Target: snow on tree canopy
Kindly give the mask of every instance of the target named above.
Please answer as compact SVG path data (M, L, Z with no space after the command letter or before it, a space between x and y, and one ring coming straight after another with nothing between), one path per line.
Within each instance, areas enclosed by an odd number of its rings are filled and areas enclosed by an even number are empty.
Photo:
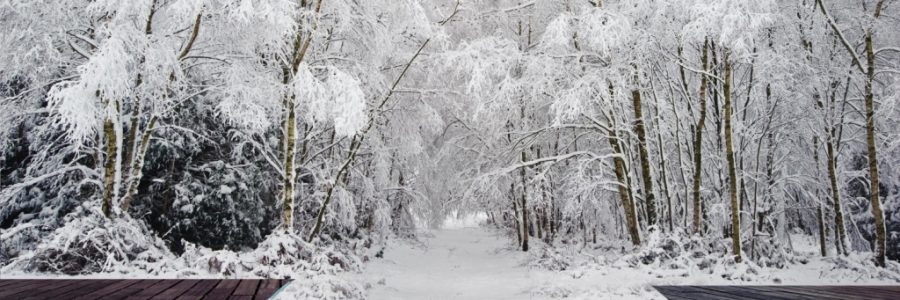
M115 117L115 113L107 111L115 108L115 101L122 98L131 96L134 80L131 74L135 61L131 50L127 48L125 42L114 35L103 42L96 54L84 64L78 67L79 79L54 85L49 94L50 103L58 110L58 124L67 130L69 140L78 143L90 137L100 125L99 121L105 113Z
M261 22L267 25L271 29L273 34L272 38L276 38L281 35L287 33L290 29L295 27L294 19L298 11L306 11L306 8L298 8L297 1L285 0L276 0L272 1L260 0L234 0L228 6L236 7L229 16L247 24L255 22Z
M328 124L333 124L336 133L340 136L351 136L363 128L368 122L365 95L358 80L352 76L334 67L325 68L322 80L317 79L309 69L308 65L302 64L289 91L295 104L307 109L302 112L316 122Z
M244 62L236 62L224 71L223 78L226 84L221 88L222 100L217 106L218 113L231 123L260 132L272 126L274 121L270 116L281 113L278 108L284 95L280 92L279 83L275 81L256 65Z
M604 57L616 54L630 41L635 38L637 34L632 27L632 20L625 16L598 9L589 9L578 15L562 14L550 23L541 38L543 41L542 46L547 47L551 50L557 47L569 48L574 46L573 41L578 42L584 51L592 51Z
M734 54L734 58L738 60L748 60L757 42L757 33L773 24L775 16L773 13L777 6L773 0L750 1L734 0L712 1L700 1L685 3L689 9L690 22L684 26L682 32L686 39L695 42L702 43L704 39L709 38L727 48Z

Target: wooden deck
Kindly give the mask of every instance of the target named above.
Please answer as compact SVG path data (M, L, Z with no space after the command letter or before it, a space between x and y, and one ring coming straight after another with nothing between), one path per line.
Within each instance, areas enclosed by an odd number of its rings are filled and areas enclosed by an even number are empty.
M728 300L735 299L768 300L783 300L792 299L822 300L839 299L843 300L862 299L900 299L900 285L893 286L654 286L658 291L671 300L680 300L691 299L702 300L719 299Z
M287 280L273 279L254 279L232 280L203 279L143 280L65 279L41 279L23 280L0 280L0 299L81 299L85 300L94 299L126 299L130 300L147 299L231 299L250 300L267 299L288 282Z

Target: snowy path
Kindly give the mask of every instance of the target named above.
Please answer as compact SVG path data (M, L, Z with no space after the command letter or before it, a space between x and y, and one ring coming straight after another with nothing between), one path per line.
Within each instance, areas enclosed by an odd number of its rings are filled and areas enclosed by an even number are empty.
M627 270L609 271L576 267L563 271L551 271L523 266L527 254L511 249L508 238L485 228L461 228L435 231L421 238L425 245L411 245L407 243L397 243L387 249L383 258L368 263L364 272L356 275L361 284L369 286L368 295L369 299L545 299L564 298L587 299L665 299L648 285L647 275Z
M372 285L369 296L374 299L520 299L528 295L529 284L533 281L527 268L519 266L524 254L507 251L507 239L487 230L478 228L465 228L434 231L432 237L422 238L426 245L414 247L410 245L389 248L383 259L374 261L368 265L363 275Z

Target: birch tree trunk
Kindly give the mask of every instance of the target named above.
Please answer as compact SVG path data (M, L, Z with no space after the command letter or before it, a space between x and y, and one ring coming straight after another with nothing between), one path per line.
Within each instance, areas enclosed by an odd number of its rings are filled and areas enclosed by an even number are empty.
M833 204L833 208L835 213L835 239L836 249L839 254L849 255L848 242L844 220L843 212L838 184L836 166L836 160L834 134L834 129L832 127L826 142L826 146L827 166Z
M295 191L294 187L295 181L296 119L295 102L294 95L284 94L283 104L285 117L283 128L283 133L282 140L284 155L283 169L282 206L282 226L286 231L293 231L293 204ZM306 39L302 38L302 31L298 28L294 38L292 54L290 64L283 67L283 84L287 86L291 82L306 54L312 41L315 32L318 27L318 15L321 9L324 0L319 0L316 4L313 16L313 21ZM321 226L321 220L317 219L316 227ZM306 0L300 6L306 6ZM327 195L331 195L330 189Z
M635 83L635 87L632 91L632 98L635 123L635 131L638 137L639 159L641 167L641 173L643 184L644 194L646 206L648 226L658 226L656 200L653 191L653 186L650 168L650 163L647 148L646 135L642 112L642 108L641 93L638 87L639 79L636 68L634 77Z
M875 255L876 265L883 267L886 265L886 230L883 211L881 205L877 153L876 147L875 126L874 114L875 113L873 87L875 79L875 58L873 38L874 29L870 27L867 29L865 37L865 48L867 64L865 87L865 105L866 127L866 136L868 155L870 183L870 198L875 225L875 233L876 237L875 246ZM875 20L879 17L885 0L880 0L877 4L875 10Z
M641 244L639 228L637 222L636 208L630 193L630 188L626 176L628 176L624 159L624 154L619 142L616 130L615 122L610 115L610 128L608 140L615 156L614 159L615 172L617 179L618 193L622 201L626 219L627 229L633 245L637 246Z
M699 103L700 117L695 128L695 132L693 144L694 152L694 169L693 192L693 229L694 233L702 235L702 203L700 190L702 182L702 137L707 111L706 94L708 86L708 80L706 74L701 74L701 83L699 91ZM709 42L705 41L703 46L702 61L703 72L706 72L708 68L708 60Z
M731 93L732 85L732 67L729 56L729 50L726 49L724 55L724 104L724 132L726 152L726 158L728 166L729 182L729 195L731 206L731 233L733 253L737 263L742 261L741 253L740 220L740 205L737 194L737 182L738 180L736 172L735 157L733 145L733 126L732 122L733 108L733 102Z
M130 170L130 177L127 188L122 200L121 209L127 213L136 194L143 174L142 171L146 154L149 147L151 135L157 123L158 118L155 114L150 120L142 135L141 139L135 147L137 152L133 154Z
M293 203L295 191L294 187L295 179L295 154L296 132L296 115L294 106L292 101L285 101L286 118L284 122L284 168L282 201L282 226L289 231L293 230Z
M112 217L112 205L116 200L119 175L119 151L122 150L118 147L119 139L116 128L116 120L108 114L119 112L117 107L115 109L109 108L103 125L103 129L105 140L105 151L106 155L104 165L104 188L101 206L102 213L108 218ZM109 106L116 106L115 104L110 103Z

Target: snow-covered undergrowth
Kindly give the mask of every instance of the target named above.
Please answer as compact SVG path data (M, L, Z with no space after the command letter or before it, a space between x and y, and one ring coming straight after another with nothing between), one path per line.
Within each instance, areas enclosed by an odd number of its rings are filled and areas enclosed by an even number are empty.
M184 269L184 265L176 259L160 239L153 234L148 234L149 230L140 222L130 218L109 219L102 216L98 211L89 209L82 206L66 216L65 224L40 240L32 250L25 247L17 248L14 241L27 239L32 232L28 230L11 231L4 235L4 251L12 256L1 269L5 275L16 272L50 274L81 275L100 273L128 273L146 275L162 275Z
M784 249L776 249L761 256L748 259L746 254L743 262L736 263L726 244L731 241L724 239L711 242L707 239L679 234L650 232L648 244L635 253L622 256L616 263L626 265L633 268L643 269L654 274L657 278L676 277L688 277L696 275L708 275L740 283L769 283L778 284L783 282L836 283L852 281L864 283L874 280L900 282L900 264L890 261L886 268L873 268L872 253L854 253L849 256L836 256L822 257L813 252L791 251ZM790 270L818 270L817 274L807 273L795 278L791 278Z
M253 277L272 278L290 278L296 281L288 286L279 295L288 299L336 299L361 298L363 289L354 283L343 280L339 275L344 272L359 270L363 261L367 257L361 255L370 243L356 240L348 244L326 244L308 243L296 234L290 234L284 231L279 231L266 238L254 251L239 253L225 250L213 251L207 248L192 246L182 257L186 262L197 262L190 267L218 276L231 276L241 278Z
M32 232L26 228L4 231L2 248L7 258L0 266L0 272L6 277L36 277L75 276L93 278L288 278L296 280L280 294L293 299L332 299L363 298L363 288L341 278L340 273L360 269L363 261L369 258L363 255L371 245L371 240L319 241L307 242L299 235L280 231L270 234L255 250L242 252L215 250L189 243L181 256L171 252L162 240L141 222L128 217L106 219L98 210L79 207L67 217L64 225L42 238L34 249L16 249L12 241L27 239Z
M658 285L763 285L796 284L895 284L900 282L900 265L893 262L885 269L874 268L870 253L860 253L845 257L822 257L818 255L814 239L795 239L793 250L781 249L782 263L777 264L757 258L738 263L728 253L728 248L715 238L701 238L675 233L648 232L643 246L635 248L626 241L601 240L586 245L578 240L556 240L552 246L538 239L531 240L529 252L522 252L505 231L486 226L480 228L456 226L419 235L421 242L392 241L385 250L382 258L372 260L359 271L343 273L348 279L365 289L365 298L373 299L666 299L652 287Z
M864 252L854 253L848 256L834 256L822 257L815 251L803 251L803 249L816 249L814 245L798 245L794 251L779 250L783 252L765 259L748 260L738 263L728 251L727 240L718 241L679 234L651 232L643 246L633 250L628 246L599 244L593 247L567 245L552 247L543 243L536 243L525 259L524 265L542 282L536 288L530 289L530 294L543 298L606 299L614 298L637 299L662 299L660 295L652 289L652 285L712 284L717 285L837 284L900 284L900 263L889 261L886 268L874 268L871 253ZM774 263L771 257L781 257L780 263Z

